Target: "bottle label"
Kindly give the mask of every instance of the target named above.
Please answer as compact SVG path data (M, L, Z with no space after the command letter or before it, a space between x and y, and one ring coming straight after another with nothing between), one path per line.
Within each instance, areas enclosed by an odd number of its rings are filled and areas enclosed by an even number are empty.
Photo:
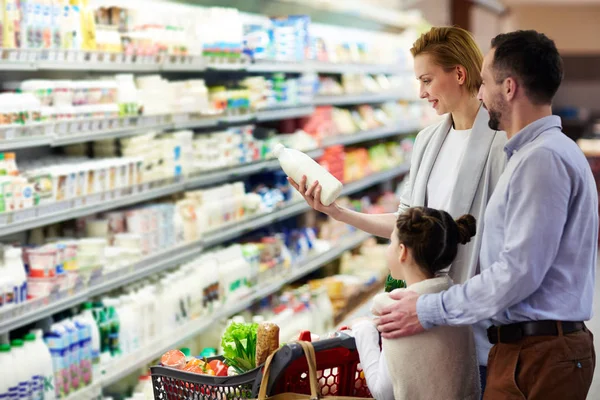
M54 375L51 374L47 376L42 378L43 380L43 395L44 399L51 399L55 397L56 393L56 389L54 383Z
M43 400L43 377L39 375L35 375L32 380L31 383L31 399L34 400Z
M19 390L18 386L14 386L16 387L9 388L8 393L8 399L13 400L18 400L19 398Z
M23 381L25 382L20 382L18 387L19 399L29 399L30 397L30 386L31 386L29 381Z

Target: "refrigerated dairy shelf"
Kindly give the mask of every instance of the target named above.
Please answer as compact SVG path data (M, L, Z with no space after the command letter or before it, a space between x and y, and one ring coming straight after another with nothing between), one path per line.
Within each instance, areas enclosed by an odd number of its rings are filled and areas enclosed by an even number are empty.
M195 189L265 171L275 170L280 167L277 160L267 160L214 171L208 171L196 176L174 182L159 182L149 183L121 191L117 190L109 192L35 207L28 209L11 212L0 213L0 237L67 220L81 217L147 201L162 197L189 189ZM347 144L396 135L392 132L398 131L398 135L414 132L417 127L403 128L396 126L382 128L353 135L342 135L327 140L323 147L339 144ZM322 148L306 152L315 159L323 154Z
M316 106L328 105L339 106L345 106L357 104L369 104L403 100L408 101L416 101L413 95L412 98L408 93L404 93L397 91L390 91L392 92L374 93L353 94L335 95L322 95L316 96L313 102Z
M156 131L215 128L219 126L243 123L265 122L307 116L314 112L314 108L311 104L302 106L268 109L240 116L197 116L189 114L126 117L107 119L96 118L92 119L79 119L60 121L55 123L9 126L0 126L0 151L43 146L51 146L55 147L100 140L121 138L146 133L150 131ZM29 134L33 130L37 130L35 135ZM44 134L39 134L39 130L43 130Z
M336 145L350 145L363 142L393 137L412 133L416 133L419 129L419 125L413 122L409 123L397 123L389 126L385 126L352 134L348 134L338 135L326 138L322 142L322 146L325 147Z
M251 231L267 226L275 222L301 214L311 209L304 201L294 201L293 203L272 212L252 217L242 221L236 221L228 225L222 226L215 231L206 233L202 240L184 244L151 255L132 265L93 280L89 287L76 291L60 292L50 298L34 300L7 310L0 312L0 334L10 331L79 304L90 298L128 284L185 262L201 254L203 250L224 243ZM386 171L380 172L351 183L345 185L341 195L349 195L406 173L409 168L408 163Z
M0 71L92 71L105 72L109 71L120 72L180 72L201 73L209 70L232 71L242 71L256 73L271 73L275 72L292 73L308 73L312 72L334 74L356 73L375 74L398 74L406 72L407 68L400 68L396 65L387 65L356 63L338 63L311 61L297 62L284 62L262 61L250 62L246 60L241 60L234 62L214 62L201 56L146 56L140 57L118 53L91 52L62 50L0 49L3 61L0 65Z
M261 299L280 290L283 286L296 280L320 268L324 265L340 257L344 252L355 248L372 236L362 232L358 232L336 244L329 250L311 257L300 265L293 268L292 272L278 281L257 289L247 298L232 305L228 305L210 317L190 321L179 327L173 332L155 340L148 345L130 354L115 360L113 365L109 365L107 374L101 378L100 386L105 387L117 382L124 377L156 359L166 351L205 331L217 321L228 318L242 311Z
M196 177L189 177L186 181L186 189L195 189L229 181L247 176L264 172L276 170L280 168L279 162L276 158L271 160L256 162L218 170L202 172L201 174ZM323 151L321 148L316 150L306 151L305 153L313 158L317 158L323 155Z

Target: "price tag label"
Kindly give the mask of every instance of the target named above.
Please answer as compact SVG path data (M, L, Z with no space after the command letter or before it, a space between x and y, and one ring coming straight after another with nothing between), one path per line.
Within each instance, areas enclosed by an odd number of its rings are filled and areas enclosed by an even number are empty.
M5 139L10 140L14 139L16 136L17 129L15 128L7 128L4 135L5 137Z
M84 206L85 202L83 197L79 197L75 199L74 200L73 205L74 203L74 208L80 208Z
M28 52L28 62L33 63L37 61L37 52L33 51L29 51L31 52Z
M87 205L94 205L100 203L102 200L102 194L95 194L87 197L86 202Z
M0 226L4 226L8 224L9 216L9 215L5 213L1 213L3 214L0 214Z
M33 208L31 209L16 211L13 215L13 223L18 222L20 222L34 219L36 216L36 209Z
M18 52L19 56L18 57L20 62L27 62L28 60L28 52L26 51L20 51Z
M63 135L67 134L69 131L69 124L66 122L61 122L56 125L56 129L58 134Z

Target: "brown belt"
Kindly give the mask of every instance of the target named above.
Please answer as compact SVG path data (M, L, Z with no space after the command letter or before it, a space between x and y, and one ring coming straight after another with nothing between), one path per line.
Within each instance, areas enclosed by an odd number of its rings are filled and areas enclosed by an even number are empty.
M562 330L563 334L569 334L584 330L585 326L583 322L564 322L547 320L549 321L539 321L523 322L500 326L493 326L487 329L487 333L488 339L491 344L504 343L516 343L524 337L533 336L559 336L558 324L562 324Z

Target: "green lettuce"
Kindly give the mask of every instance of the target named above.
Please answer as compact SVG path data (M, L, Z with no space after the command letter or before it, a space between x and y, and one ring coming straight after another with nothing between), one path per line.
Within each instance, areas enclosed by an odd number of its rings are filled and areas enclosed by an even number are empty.
M223 349L223 356L228 366L232 367L239 373L243 373L256 368L256 362L255 360L257 337L258 324L234 323L230 323L222 337L221 345Z

